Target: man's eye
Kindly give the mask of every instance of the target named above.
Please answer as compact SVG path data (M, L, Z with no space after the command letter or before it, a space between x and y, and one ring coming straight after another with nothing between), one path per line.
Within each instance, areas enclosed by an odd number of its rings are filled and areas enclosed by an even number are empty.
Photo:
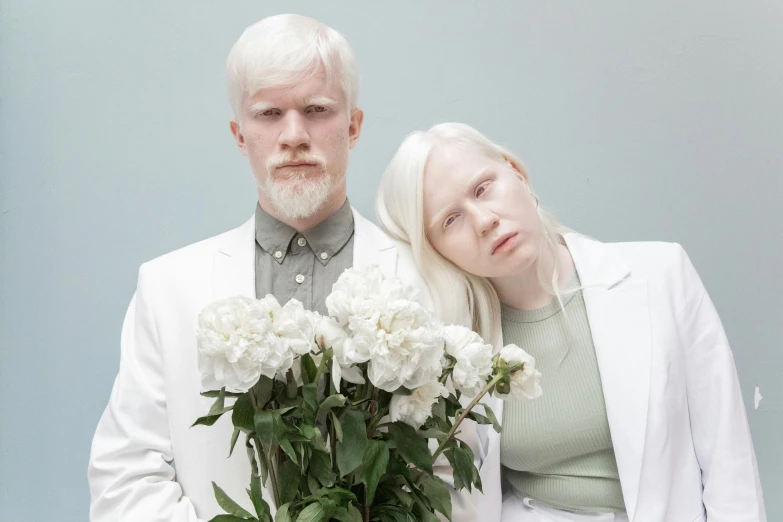
M309 108L309 112L320 113L326 112L327 108L323 106L312 106Z
M276 115L277 111L276 109L268 109L259 114L261 114L263 116L272 116Z

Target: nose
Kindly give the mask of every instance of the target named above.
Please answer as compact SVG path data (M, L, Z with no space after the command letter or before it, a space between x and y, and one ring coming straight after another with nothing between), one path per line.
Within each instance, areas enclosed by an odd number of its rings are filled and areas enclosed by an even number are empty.
M471 212L473 216L474 225L477 234L483 237L499 225L499 218L493 211L485 207L476 205L472 205Z
M282 123L283 127L279 136L279 143L282 148L290 148L295 149L303 147L308 147L310 143L310 137L305 123L301 115L294 111L290 111L283 119Z

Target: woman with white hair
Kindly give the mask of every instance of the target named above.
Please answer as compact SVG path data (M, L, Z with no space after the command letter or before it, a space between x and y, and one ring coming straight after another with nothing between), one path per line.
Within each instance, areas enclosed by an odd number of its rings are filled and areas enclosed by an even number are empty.
M766 521L755 456L732 354L719 317L686 253L678 244L642 242L604 244L569 230L543 210L521 162L512 153L465 124L447 123L407 136L384 173L376 203L379 224L392 236L409 244L443 321L466 323L495 346L516 342L536 357L536 365L543 375L544 395L536 401L492 403L504 429L500 435L490 429L482 434L481 469L487 506L480 511L490 520L499 510L502 480L502 521L626 521L643 522ZM466 296L470 302L470 317L465 317L455 296Z

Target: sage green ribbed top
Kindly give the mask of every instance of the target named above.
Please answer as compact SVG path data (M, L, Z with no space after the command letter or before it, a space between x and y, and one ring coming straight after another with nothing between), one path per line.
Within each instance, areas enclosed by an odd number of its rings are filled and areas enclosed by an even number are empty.
M575 274L562 297L566 313L562 311L557 299L545 307L530 311L522 311L502 306L502 327L505 344L516 343L536 358L536 366L542 373L543 396L533 401L504 403L501 442L501 459L504 482L522 495L555 508L578 512L625 512L625 507L608 422L594 346L581 290L573 290L579 287L579 277Z

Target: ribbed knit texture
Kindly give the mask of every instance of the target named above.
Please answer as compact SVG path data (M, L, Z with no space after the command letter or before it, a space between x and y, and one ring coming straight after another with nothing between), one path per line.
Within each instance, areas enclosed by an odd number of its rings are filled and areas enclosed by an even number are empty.
M569 290L562 297L566 313L562 311L557 299L545 307L530 311L522 311L504 306L502 310L502 327L505 344L516 343L536 358L536 366L542 373L543 396L535 400L522 402L505 401L503 411L503 428L501 438L501 460L504 481L519 493L555 508L578 512L625 512L616 461L610 434L597 360L581 291ZM567 287L572 290L580 285L576 273Z

